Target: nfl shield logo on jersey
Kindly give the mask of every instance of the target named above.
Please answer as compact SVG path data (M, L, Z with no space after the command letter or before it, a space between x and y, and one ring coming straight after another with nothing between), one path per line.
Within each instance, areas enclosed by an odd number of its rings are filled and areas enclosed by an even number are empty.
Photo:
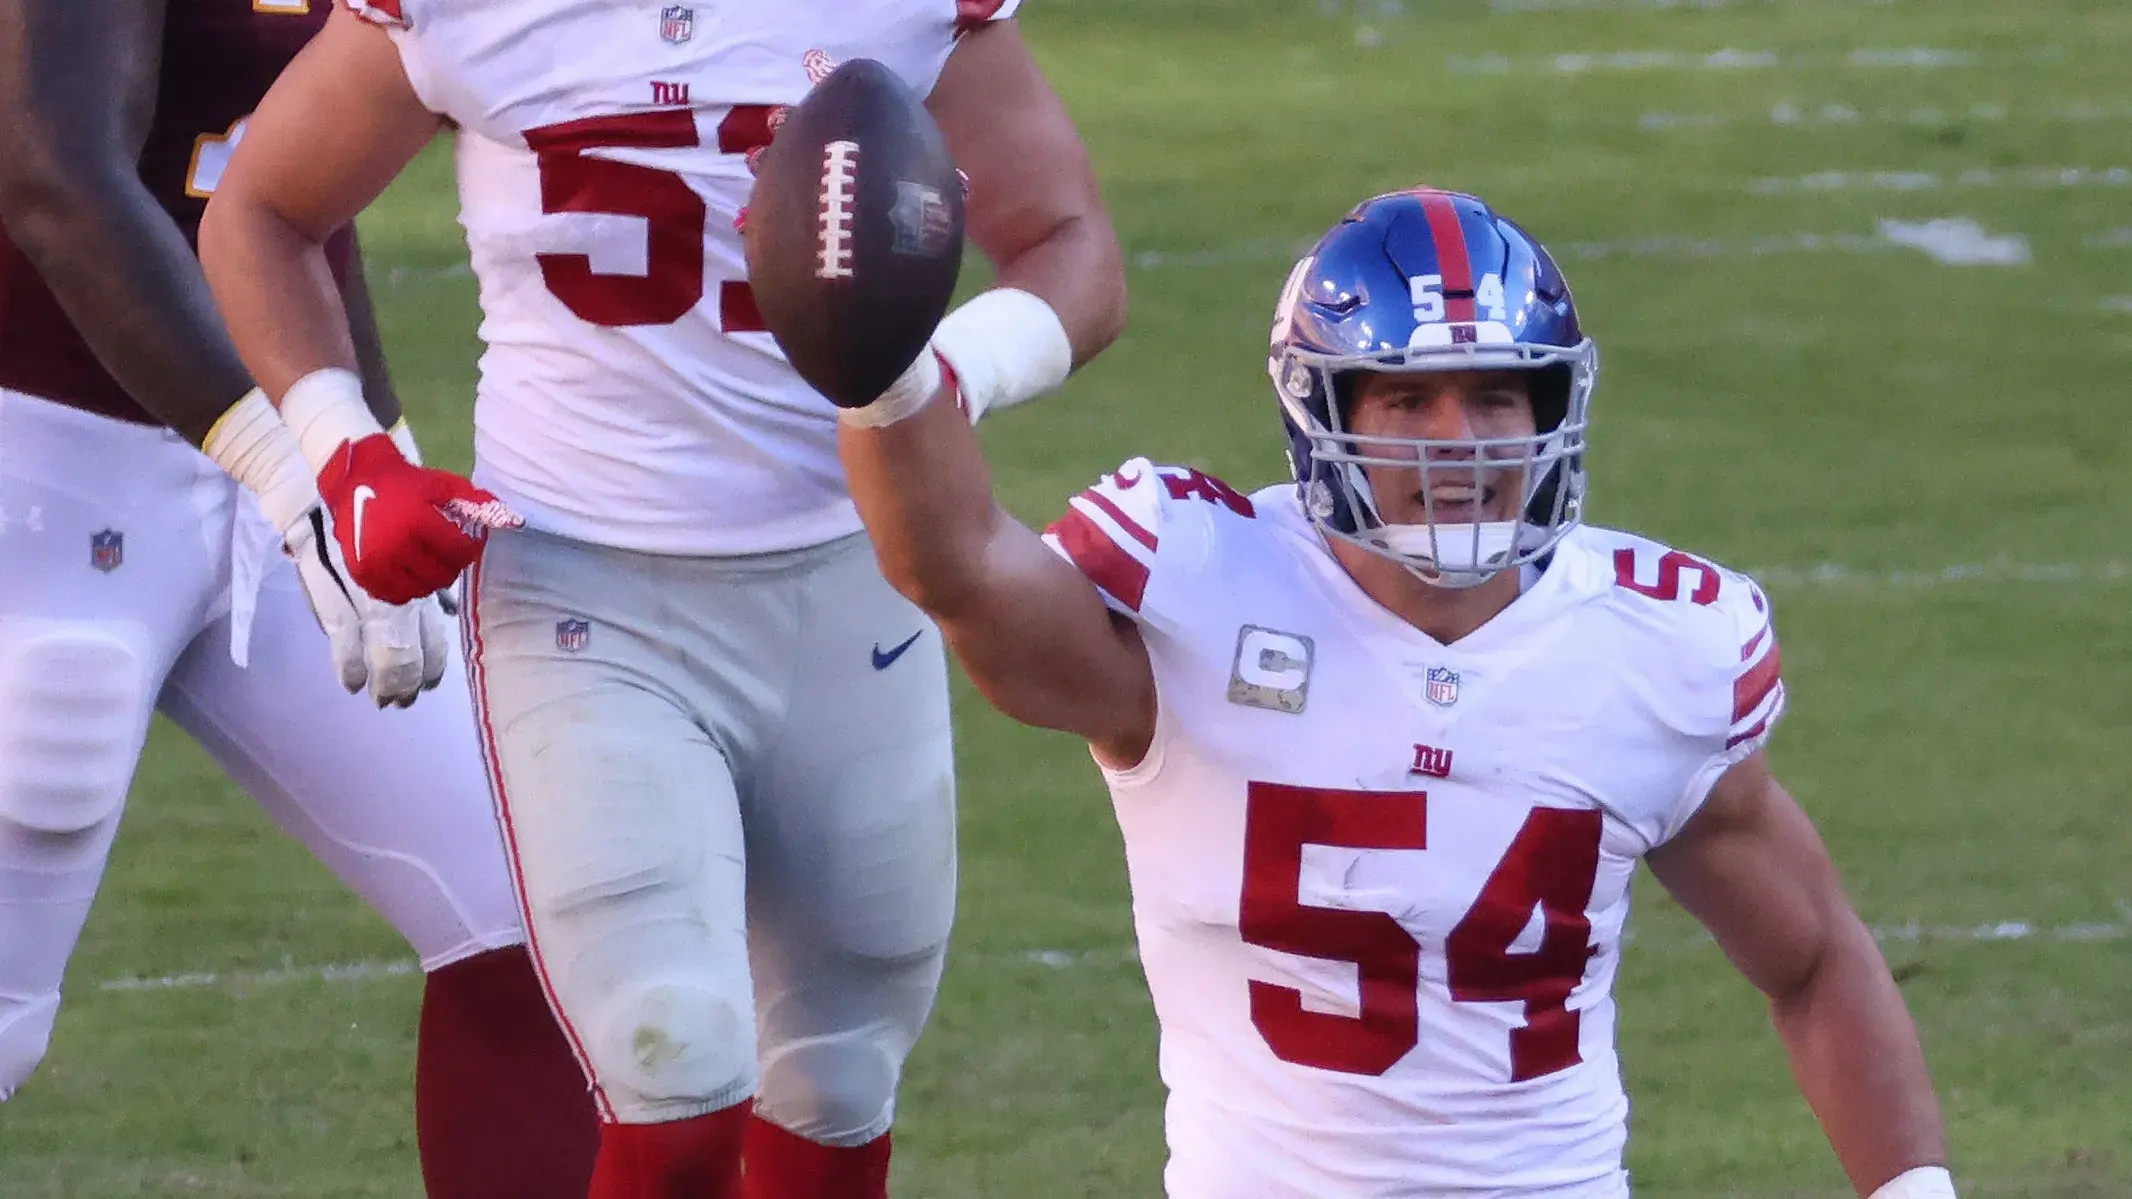
M1425 698L1432 704L1446 708L1456 703L1460 688L1460 676L1457 671L1446 667L1429 667L1425 679Z
M693 7L679 6L668 6L661 10L660 30L662 39L671 44L682 44L692 39L695 13Z
M589 621L582 619L572 618L558 621L556 627L556 645L559 651L574 653L584 650L589 641Z
M91 567L101 572L108 573L118 568L123 562L123 533L108 528L91 535Z

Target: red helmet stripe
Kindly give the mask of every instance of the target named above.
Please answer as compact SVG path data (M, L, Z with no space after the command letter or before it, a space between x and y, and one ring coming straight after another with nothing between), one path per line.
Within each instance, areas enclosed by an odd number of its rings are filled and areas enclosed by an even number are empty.
M1476 319L1475 286L1467 241L1452 195L1441 191L1419 191L1418 197L1423 206L1437 254L1446 302L1446 321L1454 323L1471 322Z

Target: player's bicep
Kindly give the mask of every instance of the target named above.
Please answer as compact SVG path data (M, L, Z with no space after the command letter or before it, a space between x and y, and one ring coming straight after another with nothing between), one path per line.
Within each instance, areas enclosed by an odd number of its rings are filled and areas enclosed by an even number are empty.
M159 71L164 7L158 0L0 0L0 147L0 209L17 241L36 239L30 225L101 219L89 193L119 183L136 182L135 164L152 122Z
M257 206L271 211L290 226L319 241L349 222L380 194L442 127L442 118L425 108L409 81L398 52L386 31L337 6L321 33L290 63L253 115L210 207Z
M944 634L979 690L1001 711L1024 723L1066 731L1088 740L1106 760L1125 765L1140 759L1152 739L1155 721L1153 670L1137 626L1117 613L1074 560L1057 552L1035 533L1002 514L983 552L985 584L967 608L948 613L941 620Z
M1650 852L1646 860L1662 886L1712 934L1733 964L1766 995L1784 995L1809 977L1841 921L1854 919L1833 862L1809 817L1775 779L1761 753L1756 751L1725 772L1701 808L1672 839Z
M1035 62L1013 21L981 24L962 37L926 102L960 168L970 177L965 222L971 242L1001 269L1001 283L1037 292L1059 310L1074 341L1077 362L1084 360L1115 336L1125 303L1123 259L1088 154L1066 109Z

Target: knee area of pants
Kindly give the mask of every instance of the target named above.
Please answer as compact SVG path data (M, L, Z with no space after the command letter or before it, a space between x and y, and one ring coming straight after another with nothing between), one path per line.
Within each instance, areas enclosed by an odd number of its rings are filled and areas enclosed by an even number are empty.
M899 1036L885 1037L858 1032L810 1039L786 1046L766 1058L758 1106L767 1119L800 1136L824 1145L849 1146L863 1143L886 1131L891 1123L902 1062L909 1043Z
M66 839L93 832L120 809L131 773L140 731L144 684L140 654L121 633L92 626L53 629L5 638L0 644L0 823L31 834Z
M0 994L0 1102L7 1100L32 1074L48 1050L60 999L56 991L28 998Z
M609 1003L601 1014L590 1051L601 1086L654 1102L700 1100L723 1096L752 1081L755 1073L755 1033L752 1015L744 1006L703 985L678 982L648 985Z

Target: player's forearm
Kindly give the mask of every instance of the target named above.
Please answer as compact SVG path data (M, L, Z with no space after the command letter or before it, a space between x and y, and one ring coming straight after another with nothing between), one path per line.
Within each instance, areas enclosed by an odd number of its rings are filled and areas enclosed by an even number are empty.
M1772 1018L1789 1054L1794 1074L1858 1194L1866 1195L1913 1167L1945 1165L1946 1147L1938 1105L1913 1020L1868 929L1848 910L1842 913L1817 964L1796 989L1772 999Z
M106 370L147 410L199 446L214 423L252 384L226 333L195 257L171 219L132 172L55 170L30 160L35 154L18 154L0 173L0 219Z
M998 521L1005 519L991 491L991 480L972 429L945 392L912 416L879 429L842 425L839 441L850 490L871 538L884 576L900 593L936 618L953 615L969 604L984 585L984 555Z
M1106 215L1099 209L1063 220L1045 236L999 267L998 285L1027 291L1044 299L1056 313L1073 350L1072 363L1077 369L1113 343L1125 327L1128 301L1122 251Z
M356 370L359 364L346 310L322 243L295 227L266 205L243 193L232 194L226 186L209 204L200 229L200 259L243 362L261 387L277 404L293 382L327 367Z

